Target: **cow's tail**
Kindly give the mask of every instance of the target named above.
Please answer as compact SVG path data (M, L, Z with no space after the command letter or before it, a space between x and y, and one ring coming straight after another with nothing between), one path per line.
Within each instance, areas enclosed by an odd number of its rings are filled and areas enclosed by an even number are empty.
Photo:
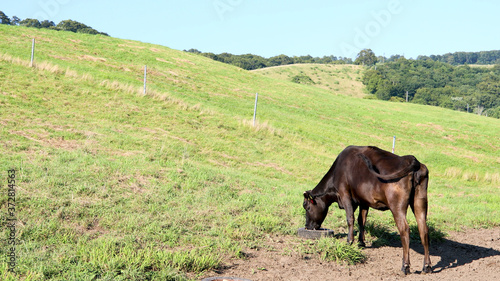
M363 154L361 153L357 155L363 160L363 161L367 166L371 173L375 175L379 178L385 180L392 180L396 179L401 178L408 175L411 172L418 171L420 168L420 163L415 157L411 156L411 162L403 168L401 170L394 172L390 174L381 174L375 170L375 169L370 159Z

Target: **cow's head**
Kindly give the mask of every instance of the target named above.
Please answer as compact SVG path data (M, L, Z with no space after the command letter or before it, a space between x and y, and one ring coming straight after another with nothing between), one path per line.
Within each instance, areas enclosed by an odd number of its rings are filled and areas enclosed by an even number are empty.
M315 230L320 229L321 225L323 222L328 212L328 207L320 196L311 195L311 191L304 191L304 199L303 206L306 211L306 221L305 228L308 229Z

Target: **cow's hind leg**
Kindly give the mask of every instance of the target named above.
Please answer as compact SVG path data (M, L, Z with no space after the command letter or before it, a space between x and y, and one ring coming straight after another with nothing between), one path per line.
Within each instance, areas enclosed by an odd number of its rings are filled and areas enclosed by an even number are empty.
M369 208L367 207L360 206L360 209L358 217L359 235L358 244L360 247L364 247L366 246L364 240L365 242L365 226L368 212Z
M403 261L402 270L405 275L410 274L410 266L409 247L410 239L409 235L410 231L409 230L409 226L406 219L406 209L401 207L391 210L393 214L397 227L399 231L402 244L403 252ZM407 209L407 204L406 207Z
M424 179L420 186L417 187L413 201L410 205L414 214L416 219L421 240L424 250L424 258L423 273L428 273L432 272L430 257L429 252L429 242L428 227L426 222L427 216L428 207L427 192L426 188L427 186L427 179Z

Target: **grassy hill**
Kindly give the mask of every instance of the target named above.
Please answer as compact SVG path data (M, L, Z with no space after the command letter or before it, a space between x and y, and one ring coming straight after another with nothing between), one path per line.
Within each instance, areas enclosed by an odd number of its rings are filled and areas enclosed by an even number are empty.
M349 95L355 97L367 97L371 98L375 95L368 95L365 87L362 82L363 72L364 68L359 65L331 64L291 64L252 70L252 72L280 80L290 81L302 84L306 84L330 91L335 94ZM480 68L486 68L493 69L493 65L485 65L473 64L469 67ZM305 77L306 81L299 81Z
M312 64L294 64L292 65L287 65L265 68L254 70L251 72L262 74L268 77L274 78L282 80L293 81L294 77L302 75L311 78L312 82L311 84L319 88L327 90L337 94L347 95L357 97L363 97L366 95L363 91L364 87L361 81L363 67L356 65Z
M269 236L292 236L304 223L302 192L314 187L328 169L338 153L347 145L374 145L390 150L393 136L397 136L396 153L414 155L430 169L430 225L442 232L474 227L498 227L500 202L500 120L426 106L361 99L349 96L346 89L334 95L331 90L276 79L166 47L107 37L0 25L0 169L2 176L0 198L2 224L0 256L6 257L10 250L6 241L12 235L4 220L9 217L8 171L15 168L16 184L15 198L17 275L8 272L8 263L0 262L0 280L182 280L199 276L205 270L217 267L234 258L243 258L246 248L266 249L265 238ZM345 232L345 214L334 205L324 225L340 233ZM370 212L369 221L394 229L390 213ZM257 126L251 126L256 91L259 95ZM35 66L29 67L32 37L36 39ZM149 67L147 93L143 94L144 65ZM304 242L311 251L326 251L319 245Z

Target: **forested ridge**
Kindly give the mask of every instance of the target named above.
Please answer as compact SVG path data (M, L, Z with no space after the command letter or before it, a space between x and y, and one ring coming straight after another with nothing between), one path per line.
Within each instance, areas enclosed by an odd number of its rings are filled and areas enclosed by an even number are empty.
M231 64L247 70L253 70L268 67L293 64L305 63L328 64L357 64L370 65L379 62L393 62L405 57L400 55L393 55L389 57L380 56L376 56L368 49L362 50L354 62L351 58L339 57L332 55L320 57L313 57L309 55L297 56L288 56L283 54L267 58L258 55L250 54L235 55L227 52L217 54L210 52L203 52L196 49L183 50L184 51L201 55L223 63ZM500 50L493 50L491 51L469 52L461 52L449 53L442 55L418 56L416 60L429 60L447 63L453 65L463 65L468 64L487 65L500 64ZM365 55L363 53L368 51Z
M28 18L23 20L15 16L9 18L4 12L0 11L0 24L40 28L45 28L49 29L65 31L69 31L77 33L98 34L108 36L110 36L106 33L100 32L85 24L72 20L64 20L60 22L56 25L53 21L45 20L41 21L41 22L37 19Z
M495 64L500 64L500 50L494 50L490 51L470 52L461 52L449 53L442 55L420 56L416 59L422 60L426 60L430 59L436 61L448 63L453 65L474 64L486 65Z
M269 67L284 65L305 63L328 64L351 64L354 62L349 58L332 56L314 57L308 55L291 57L283 54L267 58L252 54L235 55L228 53L215 54L210 52L202 52L196 49L183 50L184 51L201 55L212 59L221 62L234 65L247 70L252 70Z
M454 66L450 64L430 59L410 59L400 58L394 61L374 65L365 71L362 82L366 85L368 92L383 100L404 101L408 98L409 102L443 107L461 111L471 112L492 117L500 118L500 64L486 67L473 67L468 65Z

